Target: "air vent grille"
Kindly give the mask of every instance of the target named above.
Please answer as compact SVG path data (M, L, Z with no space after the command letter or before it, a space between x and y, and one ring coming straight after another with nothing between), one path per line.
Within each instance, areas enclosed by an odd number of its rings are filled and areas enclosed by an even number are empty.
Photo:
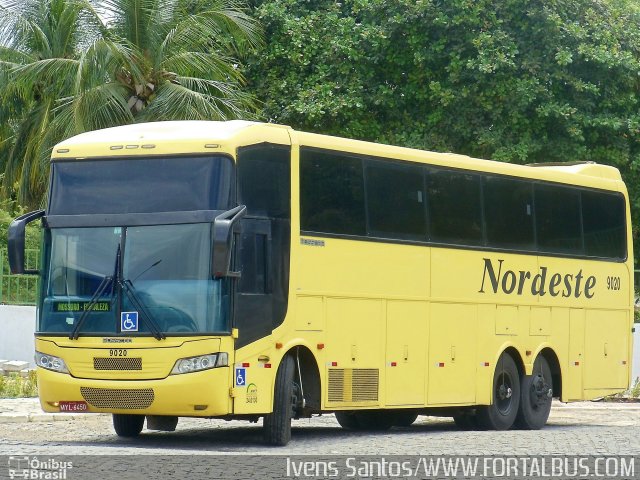
M379 381L379 369L329 369L328 396L328 402L333 403L373 402L378 401Z
M91 405L97 408L134 410L147 408L154 402L154 393L153 389L108 389L85 387L81 387L81 393L84 399Z
M121 358L99 357L95 357L93 360L95 370L108 371L142 371L142 359L133 357Z

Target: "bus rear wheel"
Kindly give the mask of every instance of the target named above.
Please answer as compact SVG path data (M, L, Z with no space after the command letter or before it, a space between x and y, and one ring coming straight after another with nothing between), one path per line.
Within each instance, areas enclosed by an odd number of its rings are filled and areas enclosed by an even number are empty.
M542 428L546 423L550 412L553 394L553 386L551 369L546 359L540 354L534 363L532 376L522 376L521 394L520 403L518 414L515 422L517 427L522 429L537 430Z
M362 411L340 411L335 413L338 422L342 428L353 430L382 431L387 430L396 424L397 418L393 412L387 412L383 410L364 410Z
M337 421L342 428L349 430L358 430L359 426L355 412L345 411L339 411L334 413Z
M454 423L459 429L468 431L469 430L478 430L478 420L475 412L464 412L453 416Z
M479 426L484 429L501 430L507 430L513 426L517 415L520 402L520 376L515 362L511 356L506 353L502 353L497 363L493 380L493 397L491 405L479 407L477 410L477 417Z
M394 417L394 426L401 427L408 427L412 425L416 420L419 414L412 412L406 412L398 411L400 412L395 412Z
M290 355L286 355L283 359L279 367L276 375L274 393L273 410L271 414L265 415L263 423L263 434L264 440L267 444L277 446L284 446L291 440L291 421L298 405L299 401L296 394L298 389L294 388L295 364L294 358Z
M121 437L135 437L139 435L143 428L145 417L144 415L120 414L113 414L113 424L116 434Z

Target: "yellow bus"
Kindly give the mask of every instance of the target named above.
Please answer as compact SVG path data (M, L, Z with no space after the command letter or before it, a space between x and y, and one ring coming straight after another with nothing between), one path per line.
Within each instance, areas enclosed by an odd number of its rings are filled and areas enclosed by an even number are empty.
M291 420L332 411L340 424L348 429L383 429L412 423L418 415L451 416L461 428L540 429L547 421L553 396L565 402L591 399L622 391L629 386L633 319L633 260L628 195L617 169L592 163L515 165L300 132L289 127L241 121L220 122L188 121L130 125L82 134L58 144L53 151L47 208L18 217L9 229L11 271L24 274L24 225L39 218L43 226L43 255L40 274L36 355L40 401L45 411L111 412L118 436L137 436L143 428L174 431L179 417L263 420L264 440L282 446L291 439Z

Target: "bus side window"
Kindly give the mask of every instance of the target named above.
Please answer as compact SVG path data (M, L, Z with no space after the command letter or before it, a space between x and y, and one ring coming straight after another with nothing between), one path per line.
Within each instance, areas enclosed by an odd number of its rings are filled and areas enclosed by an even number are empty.
M305 231L349 235L366 236L365 194L362 158L347 154L301 147L300 160L300 190L301 230Z
M588 256L605 258L626 259L626 231L625 204L623 195L601 192L582 191L582 209L585 252Z
M580 209L580 191L566 186L545 184L535 184L535 202L537 241L539 250L543 252L580 254L584 252L581 228Z
M432 241L451 244L478 245L483 242L482 214L481 209L482 205L479 175L462 171L439 169L427 169L427 203L429 211L430 225L430 233Z

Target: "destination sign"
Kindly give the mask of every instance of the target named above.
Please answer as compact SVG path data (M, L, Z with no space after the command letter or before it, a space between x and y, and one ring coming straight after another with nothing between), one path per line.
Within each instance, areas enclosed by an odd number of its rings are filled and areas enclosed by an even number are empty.
M65 302L59 301L61 302L54 302L53 307L54 312L82 312L86 310L89 306L91 302L89 301L77 301ZM111 302L96 302L92 307L91 311L102 312L107 312L111 311Z

